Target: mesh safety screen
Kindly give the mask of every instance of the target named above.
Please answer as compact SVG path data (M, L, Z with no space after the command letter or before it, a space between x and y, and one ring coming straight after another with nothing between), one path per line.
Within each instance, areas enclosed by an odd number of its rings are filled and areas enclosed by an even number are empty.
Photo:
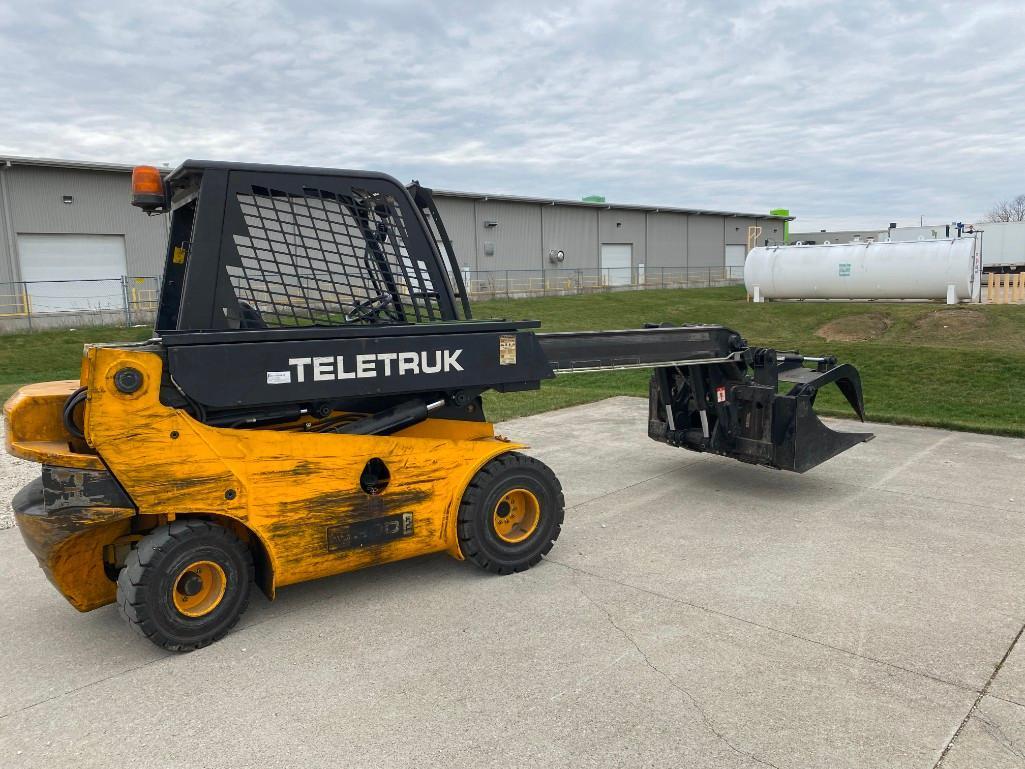
M345 195L306 187L298 194L253 185L250 192L236 194L247 232L234 235L240 265L226 265L228 277L239 301L242 325L262 327L335 326L357 323L416 323L442 320L437 293L424 262L409 254L407 225L401 208L391 195L354 189Z

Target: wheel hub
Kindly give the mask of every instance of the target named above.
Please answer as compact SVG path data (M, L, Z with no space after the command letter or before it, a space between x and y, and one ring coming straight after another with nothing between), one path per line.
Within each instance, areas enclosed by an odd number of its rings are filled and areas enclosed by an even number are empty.
M174 606L182 615L193 618L202 617L212 612L220 603L225 593L227 581L223 567L212 561L199 561L191 563L181 571L175 580L172 595Z
M498 537L505 542L516 545L526 540L537 530L540 520L540 503L531 491L524 489L512 489L504 494L497 503L493 512L493 528Z

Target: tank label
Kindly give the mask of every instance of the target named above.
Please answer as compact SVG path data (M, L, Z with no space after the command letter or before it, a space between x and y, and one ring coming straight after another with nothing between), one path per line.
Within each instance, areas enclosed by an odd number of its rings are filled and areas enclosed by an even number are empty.
M852 273L851 272L851 263L840 263L838 273L839 277L850 277Z

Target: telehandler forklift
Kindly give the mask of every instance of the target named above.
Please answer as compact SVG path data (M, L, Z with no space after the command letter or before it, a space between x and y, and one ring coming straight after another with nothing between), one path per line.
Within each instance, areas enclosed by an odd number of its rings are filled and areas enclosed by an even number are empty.
M42 464L42 473L12 500L19 530L49 579L74 607L85 612L115 601L128 624L165 649L188 652L222 638L245 611L254 581L271 599L282 586L429 553L444 552L499 575L526 570L543 559L559 535L565 508L560 483L548 466L518 451L525 447L496 435L482 408L481 393L533 390L556 375L630 368L651 368L648 435L658 442L800 473L873 436L828 429L812 411L818 389L835 382L863 421L861 379L850 364L749 346L738 333L718 325L651 325L641 329L540 334L534 321L473 320L456 257L429 188L369 172L189 160L163 178L155 167L138 167L133 174L133 203L150 214L169 213L169 235L153 338L142 343L86 344L79 380L25 385L4 405L8 453Z

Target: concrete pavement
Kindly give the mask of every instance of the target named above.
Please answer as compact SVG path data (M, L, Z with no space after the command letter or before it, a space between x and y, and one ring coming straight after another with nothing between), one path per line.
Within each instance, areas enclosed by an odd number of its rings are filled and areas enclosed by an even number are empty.
M541 766L676 767L1025 767L1025 561L1025 441L876 424L877 438L801 477L658 445L644 436L646 400L616 399L506 423L500 431L524 442L561 477L569 506L562 537L545 563L523 574L498 579L439 555L284 589L272 605L258 595L235 633L211 647L188 655L166 655L123 626L112 606L80 616L47 583L15 530L0 531L0 760L4 767L308 767Z

